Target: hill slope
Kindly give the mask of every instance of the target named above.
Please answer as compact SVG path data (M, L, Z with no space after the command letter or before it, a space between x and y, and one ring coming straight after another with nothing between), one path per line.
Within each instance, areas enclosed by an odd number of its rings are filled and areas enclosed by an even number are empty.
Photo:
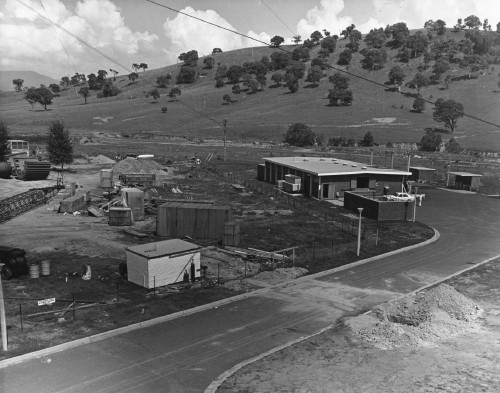
M49 111L44 111L37 104L35 112L20 94L10 93L1 95L1 114L12 130L20 133L37 132L45 129L48 121L62 118L72 132L106 131L129 134L148 133L194 137L222 137L222 119L228 119L228 137L234 139L281 141L290 123L301 122L310 125L314 132L325 135L361 139L368 130L372 132L377 143L396 142L418 142L427 129L436 128L442 132L445 140L451 137L440 123L434 122L429 104L423 113L411 112L413 99L349 75L354 98L352 106L342 107L330 107L327 94L332 87L327 78L336 70L327 70L318 87L312 87L302 79L297 93L291 95L286 87L275 87L270 79L273 72L267 74L267 88L256 94L233 94L229 85L219 88L214 87L215 70L203 69L203 58L198 61L199 80L189 85L178 85L183 94L173 103L166 94L174 85L180 64L139 73L139 78L132 84L126 76L118 76L115 84L121 91L120 95L109 98L97 98L95 90L85 106L82 97L77 95L78 87L71 87L55 99ZM466 113L500 124L499 98L496 72L490 69L476 79L467 79L451 83L446 91L439 85L432 85L422 90L422 96L431 100L452 98L463 103ZM461 118L454 136L463 147L500 151L500 129L469 118ZM362 57L358 52L354 54L348 72L382 83L388 80L387 74L394 65L400 65L411 80L422 60L413 58L407 66L397 62L395 50L388 49L388 62L382 70L372 72L362 69L359 62ZM247 61L256 61L275 52L275 48L259 47L221 53L214 56L216 64L240 65ZM167 88L158 89L161 95L157 103L146 94L154 88L157 77L171 72L173 79ZM339 40L336 51L328 59L329 64L341 69L336 62L347 41ZM461 76L467 72L453 63L451 72L453 76ZM226 93L232 97L233 103L226 105L222 98ZM320 47L311 50L311 58L315 57ZM402 91L414 93L417 91L402 87ZM160 112L163 105L168 107L168 113Z
M23 87L39 87L40 84L43 84L47 86L53 83L58 84L58 81L48 76L40 74L36 72L32 71L0 71L0 91L14 91L16 86L11 82L15 79L24 79Z

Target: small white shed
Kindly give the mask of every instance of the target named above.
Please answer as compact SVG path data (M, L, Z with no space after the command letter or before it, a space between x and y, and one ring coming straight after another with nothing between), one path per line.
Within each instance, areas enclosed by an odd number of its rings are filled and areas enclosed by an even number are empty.
M172 239L163 241L141 245L126 247L128 281L132 282L149 289L179 282L184 280L185 273L187 273L191 282L200 277L201 262L200 257L201 247L195 244L179 239Z

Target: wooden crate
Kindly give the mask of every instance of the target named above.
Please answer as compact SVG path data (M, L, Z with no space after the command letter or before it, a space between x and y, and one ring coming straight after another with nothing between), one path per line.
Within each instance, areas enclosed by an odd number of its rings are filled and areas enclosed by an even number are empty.
M102 169L100 172L100 187L103 188L111 188L114 186L113 183L113 170L111 169Z
M109 226L129 226L133 224L132 210L127 207L111 207L109 211Z

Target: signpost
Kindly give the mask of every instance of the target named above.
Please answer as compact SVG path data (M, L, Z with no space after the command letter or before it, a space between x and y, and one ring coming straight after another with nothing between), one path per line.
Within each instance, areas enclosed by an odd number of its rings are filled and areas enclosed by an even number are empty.
M55 303L56 299L54 298L47 298L49 299L39 300L38 302L38 306L49 305Z

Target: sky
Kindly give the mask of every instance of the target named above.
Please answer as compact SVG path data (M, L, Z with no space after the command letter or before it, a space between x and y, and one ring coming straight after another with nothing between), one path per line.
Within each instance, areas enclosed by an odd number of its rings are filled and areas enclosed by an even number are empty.
M500 0L155 0L156 4L143 0L0 0L0 70L19 71L31 70L58 79L78 73L88 74L102 70L116 69L121 76L130 73L133 63L147 63L150 70L177 63L179 54L191 50L197 50L200 56L209 55L216 46L224 51L264 44L209 25L160 6L164 5L268 43L276 35L283 36L288 44L295 34L307 39L313 31L326 29L333 34L338 34L347 26L353 24L364 34L371 29L405 21L410 29L421 28L427 20L443 19L450 28L460 19L473 14L481 19L490 18L489 22L494 28L500 20ZM42 17L48 18L68 31L70 35ZM83 44L80 39L97 49L102 56Z

